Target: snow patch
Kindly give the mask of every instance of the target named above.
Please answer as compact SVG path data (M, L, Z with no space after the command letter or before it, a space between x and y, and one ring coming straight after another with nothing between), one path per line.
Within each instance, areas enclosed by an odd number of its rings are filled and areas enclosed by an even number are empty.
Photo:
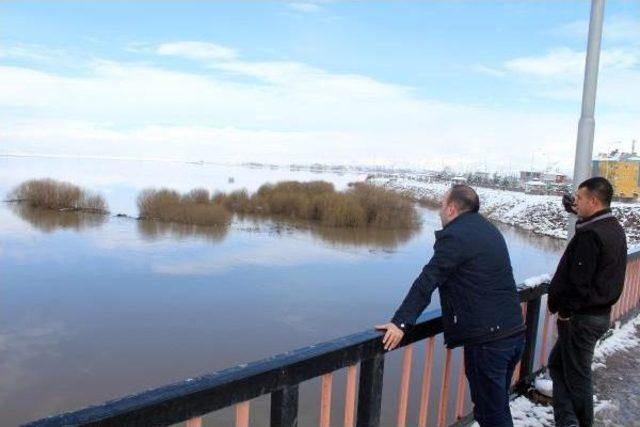
M561 196L555 195L536 195L513 191L479 187L474 187L480 199L481 213L489 219L512 225L535 233L562 239L567 239L566 231L569 214L565 211L561 201ZM442 197L451 186L450 182L426 181L424 177L418 175L404 174L400 176L388 174L367 179L369 183L408 193L414 197L433 204L439 203ZM624 227L627 235L628 247L640 245L640 203L612 203L612 212Z
M513 420L514 427L543 427L553 425L553 408L550 406L545 406L534 403L525 397L521 396L515 399L510 403L510 407Z
M546 282L550 282L552 278L550 274L540 274L542 275L534 276L524 280L523 284L524 285L520 287L536 287Z
M537 391L541 394L548 397L552 397L553 391L553 381L549 379L539 376L535 381L534 386Z
M621 326L620 322L616 322L615 326L612 332L597 344L594 352L594 356L592 365L592 369L598 369L606 366L605 362L608 357L612 354L619 351L623 351L640 345L640 339L637 334L637 327L640 326L640 315L637 316Z

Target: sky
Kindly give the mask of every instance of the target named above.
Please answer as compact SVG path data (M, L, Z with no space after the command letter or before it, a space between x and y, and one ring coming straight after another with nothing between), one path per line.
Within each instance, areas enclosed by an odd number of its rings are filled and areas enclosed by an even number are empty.
M590 1L405 1L386 2L304 1L294 2L241 1L237 2L54 2L0 1L0 154L24 154L167 159L232 163L244 162L366 165L508 172L531 168L572 172L579 115ZM609 0L606 4L596 112L595 152L630 148L632 139L640 139L640 1Z

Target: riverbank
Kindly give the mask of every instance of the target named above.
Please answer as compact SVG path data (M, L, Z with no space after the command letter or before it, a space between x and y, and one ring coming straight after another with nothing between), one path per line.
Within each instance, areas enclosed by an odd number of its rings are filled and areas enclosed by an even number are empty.
M568 216L562 205L560 196L552 195L535 195L518 192L476 187L481 203L481 213L492 220L511 225L536 234L549 236L560 239L566 239ZM407 175L400 177L370 177L367 181L372 184L400 191L428 205L436 206L440 199L449 188L451 184L447 182L427 182L419 180L417 176ZM624 227L626 232L629 246L640 245L640 203L614 203L612 205L612 211Z

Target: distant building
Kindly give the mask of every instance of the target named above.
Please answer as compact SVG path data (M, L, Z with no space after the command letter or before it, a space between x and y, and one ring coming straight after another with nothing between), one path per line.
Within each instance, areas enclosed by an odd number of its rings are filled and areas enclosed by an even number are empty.
M532 180L533 181L529 181L525 182L525 193L534 194L546 194L547 192L547 184L544 182Z
M610 181L614 189L614 197L618 199L627 200L636 200L640 194L640 158L635 152L629 153L619 152L617 149L612 152L607 154L601 154L592 161L592 175L605 177Z
M465 177L459 176L454 176L452 179L452 185L462 184L466 184L467 183L467 179Z
M543 174L542 172L532 171L520 171L520 181L522 182L535 181L541 181L542 179Z
M542 176L541 180L545 182L545 183L558 184L564 184L568 182L568 178L565 174L546 172L542 174Z

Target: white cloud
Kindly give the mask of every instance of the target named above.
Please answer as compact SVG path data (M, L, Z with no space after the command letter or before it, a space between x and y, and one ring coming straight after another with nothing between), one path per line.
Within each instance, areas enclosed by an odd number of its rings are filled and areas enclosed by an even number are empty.
M0 58L23 59L39 62L44 62L58 60L67 56L65 52L59 49L46 48L42 46L29 44L17 43L19 44L0 46Z
M155 51L160 55L184 57L186 58L200 60L232 60L236 58L237 54L235 50L228 47L206 42L190 41L182 41L160 44Z
M636 44L640 43L640 18L626 15L615 15L610 17L606 16L603 23L603 41L606 43L611 42L615 43L620 42L630 42ZM559 27L552 29L549 33L557 36L574 38L586 41L588 33L589 24L588 20L579 20L570 22Z
M495 77L501 77L506 75L506 71L502 69L495 67L491 67L481 64L477 64L473 66L472 65L471 70L479 73Z
M548 76L574 74L579 73L581 67L584 68L585 57L583 52L574 51L568 48L559 48L553 50L542 56L533 56L516 58L508 61L505 64L506 70L519 73L530 74L540 76Z
M380 81L364 75L332 73L303 63L287 61L255 62L229 55L194 53L197 49L190 52L191 58L203 61L211 72L198 74L174 70L157 65L98 60L82 65L82 73L74 76L56 74L22 66L0 66L0 109L4 119L0 126L1 152L26 152L221 161L310 162L407 165L427 167L489 165L506 170L505 155L508 151L512 168L530 165L531 149L544 150L569 165L572 158L577 116L541 111L535 114L507 109L482 108L438 101L416 96L411 88ZM597 127L601 134L618 139L633 132L632 122L619 115L614 117L620 128ZM162 44L174 47L168 51L184 55L193 41Z
M310 13L319 11L321 8L318 4L310 2L293 2L288 4L289 7L294 10L301 12Z
M584 72L585 60L586 53L582 51L573 50L566 47L562 47L551 50L546 55L522 57L510 60L505 63L505 69L509 71L540 76L564 76L573 77ZM605 70L629 69L635 67L640 61L640 53L636 49L618 48L612 48L601 51L600 68Z

